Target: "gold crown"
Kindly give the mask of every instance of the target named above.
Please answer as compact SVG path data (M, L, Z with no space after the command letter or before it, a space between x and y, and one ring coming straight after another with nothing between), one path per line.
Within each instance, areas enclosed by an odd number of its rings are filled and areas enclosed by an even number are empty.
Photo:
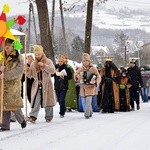
M113 58L110 57L106 58L106 61L112 61L112 59Z

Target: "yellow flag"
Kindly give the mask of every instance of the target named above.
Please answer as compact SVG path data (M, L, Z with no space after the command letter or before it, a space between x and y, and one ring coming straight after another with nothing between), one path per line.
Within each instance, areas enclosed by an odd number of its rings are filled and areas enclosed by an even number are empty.
M3 58L2 52L1 51L0 54L0 62Z
M4 35L5 38L9 38L10 39L15 40L15 38L9 30L7 30L7 31Z
M10 8L8 4L5 4L3 7L3 13L9 13L10 12Z

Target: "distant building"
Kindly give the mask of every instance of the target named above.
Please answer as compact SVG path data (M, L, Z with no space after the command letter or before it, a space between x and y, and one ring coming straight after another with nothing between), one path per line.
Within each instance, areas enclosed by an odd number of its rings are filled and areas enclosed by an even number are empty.
M100 57L105 57L109 54L109 50L107 46L92 46L92 54Z
M10 29L10 31L14 36L16 39L20 40L21 35L22 36L25 36L25 33L19 31L14 29Z
M144 58L150 58L150 43L146 43L148 44L144 44L141 48L141 53Z

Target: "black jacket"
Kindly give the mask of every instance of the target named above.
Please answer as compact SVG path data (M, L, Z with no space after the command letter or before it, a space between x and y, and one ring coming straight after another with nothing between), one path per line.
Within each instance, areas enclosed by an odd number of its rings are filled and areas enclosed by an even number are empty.
M59 72L63 70L64 68L66 70L67 76L64 76L64 79L63 79L58 76L56 76L56 72L54 75L51 76L54 76L55 82L54 80L54 84L55 90L67 90L68 88L68 80L72 79L72 74L70 68L65 64L64 64L61 66L58 65L60 64L56 64L55 66L56 70L57 68Z
M130 77L132 82L132 86L137 87L139 87L139 83L140 84L142 88L143 86L143 82L140 70L137 66L133 67L129 67L127 70L128 74Z

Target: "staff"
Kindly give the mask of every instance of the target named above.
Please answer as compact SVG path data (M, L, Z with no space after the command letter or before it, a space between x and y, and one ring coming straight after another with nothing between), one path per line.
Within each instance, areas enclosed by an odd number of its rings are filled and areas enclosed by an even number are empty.
M1 97L0 101L1 99L0 104L1 108L0 109L0 123L2 123L3 117L3 102L4 88L4 80L2 77L1 82ZM2 66L4 66L4 41L3 44L3 49L1 58L2 60ZM2 67L0 68L1 72L2 75L3 72L1 71L4 71Z

